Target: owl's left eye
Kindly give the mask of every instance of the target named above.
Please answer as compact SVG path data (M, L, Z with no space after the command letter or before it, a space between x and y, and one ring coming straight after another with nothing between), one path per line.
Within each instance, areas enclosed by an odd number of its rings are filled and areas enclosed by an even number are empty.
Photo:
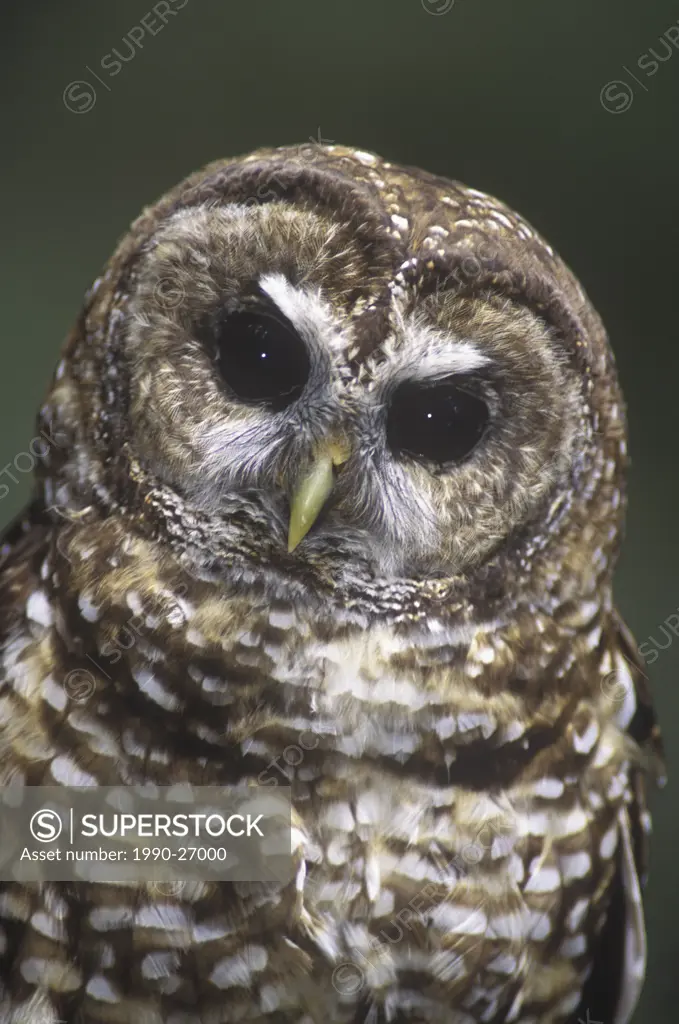
M290 324L268 313L242 310L225 315L221 320L216 331L217 363L224 380L237 397L245 401L266 404L276 412L290 406L300 395L309 377L310 361L305 344Z
M459 383L459 378L450 378L434 383L418 381L404 382L397 387L391 399L387 420L387 439L391 448L397 455L404 454L441 466L462 461L469 456L485 432L490 416L486 402Z

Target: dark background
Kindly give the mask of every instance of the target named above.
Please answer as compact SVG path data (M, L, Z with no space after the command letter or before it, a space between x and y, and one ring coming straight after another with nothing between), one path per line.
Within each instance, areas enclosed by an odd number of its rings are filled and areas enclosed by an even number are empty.
M678 420L677 283L679 132L679 51L659 39L666 30L679 37L679 1L648 0L340 0L334 4L308 0L189 0L164 26L154 14L139 46L123 41L153 6L150 0L4 2L0 22L0 197L2 336L0 366L0 468L28 449L36 410L82 296L137 211L191 171L210 160L267 145L322 139L351 144L455 178L506 200L534 224L573 266L609 327L629 408L632 459L628 536L617 580L617 599L640 644L652 637L667 644L659 625L679 607L676 442ZM669 1024L679 1017L679 894L676 868L679 702L675 688L679 640L648 666L669 752L670 787L656 797L653 858L648 895L650 966L644 998L634 1024ZM20 508L28 491L28 475L0 504L0 527ZM114 47L129 60L116 75ZM654 66L651 48L665 61Z

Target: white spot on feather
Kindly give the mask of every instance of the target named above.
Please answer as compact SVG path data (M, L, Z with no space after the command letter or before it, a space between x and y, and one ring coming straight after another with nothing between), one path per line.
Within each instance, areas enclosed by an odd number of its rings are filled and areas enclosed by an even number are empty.
M564 793L564 785L561 780L553 777L544 777L533 784L533 791L536 796L542 797L548 799L557 799Z
M78 606L81 614L84 619L89 622L97 622L100 616L101 609L90 600L84 592L78 596Z
M584 878L591 870L591 858L587 852L583 851L578 853L560 856L560 862L564 883L577 879Z
M178 906L157 903L143 907L137 911L134 920L135 925L140 928L147 928L162 930L190 932L191 924L185 912Z
M66 708L67 699L63 687L57 684L51 675L47 675L42 681L41 687L43 699L52 707L58 711L62 711Z
M605 859L610 859L613 855L617 846L618 838L618 834L617 823L603 835L600 844L600 856Z
M47 596L43 590L36 590L29 597L26 604L26 615L32 620L46 627L51 626L54 621L54 616L52 608Z
M573 735L573 745L576 752L583 754L589 753L593 748L599 736L599 727L597 722L593 719L586 728L585 732L581 735L576 732Z
M164 708L171 711L177 710L181 705L179 700L172 694L164 688L154 673L144 668L133 668L132 673L133 677L139 686L140 690L155 703Z
M552 866L539 867L535 865L531 867L531 874L524 888L524 892L545 893L555 892L561 886L561 877L557 869Z
M89 996L98 1001L108 1003L116 1003L120 1001L120 995L105 976L101 975L94 975L87 984L86 991Z
M323 813L322 818L323 823L329 827L338 829L342 831L353 832L355 825L354 817L349 806L346 802L336 802L326 807Z
M65 755L59 755L51 762L50 771L55 781L65 786L74 787L91 787L99 785L96 778L92 775L79 768L75 762L69 757Z
M448 902L444 902L431 909L430 916L432 925L446 931L451 931L458 934L481 935L485 933L488 927L488 919L484 911L480 908L469 907Z
M637 703L634 682L627 662L620 653L616 651L616 693L620 688L623 693L623 699L614 717L615 722L623 732L627 729L636 711Z
M264 969L268 961L268 955L266 949L261 946L250 945L245 947L241 954L224 958L216 964L210 976L210 981L219 988L223 989L236 986L245 987L250 985L253 972L258 972Z

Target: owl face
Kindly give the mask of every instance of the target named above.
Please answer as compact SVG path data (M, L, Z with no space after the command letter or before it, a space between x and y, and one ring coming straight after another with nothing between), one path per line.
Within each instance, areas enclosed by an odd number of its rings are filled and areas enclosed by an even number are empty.
M385 289L381 336L369 343L366 284L380 286L380 267L371 266L348 224L321 212L281 201L258 206L235 202L179 210L164 221L146 243L135 275L125 328L125 354L129 369L131 448L141 466L227 533L283 562L303 566L311 576L322 567L337 576L361 572L372 579L443 577L469 572L541 512L569 474L584 416L580 385L549 325L525 306L493 293L461 297L443 281L426 296L413 289Z
M276 149L210 165L180 184L136 221L93 286L42 411L40 427L65 439L42 473L46 506L97 507L101 515L123 517L127 528L160 541L191 573L217 579L222 586L252 585L272 594L332 602L366 616L421 618L431 614L493 616L535 596L590 593L612 574L624 506L625 422L612 356L601 323L574 277L544 240L510 208L476 190L342 146Z

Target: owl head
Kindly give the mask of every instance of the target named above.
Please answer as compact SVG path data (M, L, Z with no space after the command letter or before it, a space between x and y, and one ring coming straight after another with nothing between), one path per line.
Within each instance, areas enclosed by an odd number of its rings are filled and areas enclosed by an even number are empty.
M135 529L163 539L187 568L235 580L267 579L271 585L407 614L477 587L504 600L513 586L581 588L610 573L622 503L624 419L609 347L600 322L571 273L535 231L508 208L478 191L338 145L266 150L210 166L189 178L139 217L90 292L43 411L44 424L67 434L66 454L46 471L49 503L98 507L103 514L129 517Z

